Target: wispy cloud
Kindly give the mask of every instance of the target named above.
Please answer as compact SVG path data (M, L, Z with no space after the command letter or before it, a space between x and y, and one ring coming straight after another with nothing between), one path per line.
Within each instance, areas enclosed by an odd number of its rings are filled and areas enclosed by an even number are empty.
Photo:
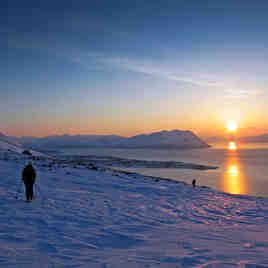
M225 83L226 79L213 76L214 75L181 72L178 71L174 72L171 66L165 66L160 62L149 60L139 60L122 56L112 56L106 53L102 53L94 51L89 52L81 49L72 44L68 47L62 40L55 40L58 42L52 42L52 40L44 40L40 39L32 40L30 37L24 36L24 38L19 38L11 37L9 40L9 44L16 48L41 50L51 54L53 57L57 56L66 58L73 63L78 64L90 71L104 71L108 69L118 69L131 71L148 75L164 79L193 85L199 88L211 88L222 92L227 99L247 99L261 94L261 90L245 88L241 89L242 88L235 83L229 82Z
M161 63L157 63L150 61L141 60L137 60L131 59L127 57L115 56L112 57L94 53L87 53L86 55L82 54L72 57L72 60L82 65L87 68L96 68L96 67L104 69L107 68L117 68L130 71L144 74L168 80L180 82L190 84L199 88L209 88L217 90L223 93L225 98L232 99L246 99L261 94L261 90L258 89L246 88L241 89L236 83L224 83L219 81L224 81L223 77L218 79L211 75L197 74L181 72L172 72L170 67L162 67Z
M252 89L243 89L231 88L227 88L229 89L225 89L225 97L231 99L245 99L256 96L261 93L260 90Z
M145 74L158 77L169 80L174 81L192 84L194 86L200 87L211 88L223 92L226 98L235 99L246 99L257 95L261 93L261 90L254 89L248 88L241 89L236 85L229 83L223 83L224 79L217 79L213 76L200 74L199 75L188 73L183 72L177 73L171 71L166 68L161 67L161 63L156 64L151 62L145 61L140 61L127 58L123 57L107 57L100 60L104 63L121 68L128 70Z
M222 88L223 86L222 84L212 79L208 79L196 78L191 74L183 72L179 73L172 72L169 68L165 67L161 67L161 63L157 63L149 61L141 61L132 59L125 57L96 57L97 61L101 62L107 66L114 67L126 70L144 74L161 78L172 81L182 82L191 84L200 87L214 87Z

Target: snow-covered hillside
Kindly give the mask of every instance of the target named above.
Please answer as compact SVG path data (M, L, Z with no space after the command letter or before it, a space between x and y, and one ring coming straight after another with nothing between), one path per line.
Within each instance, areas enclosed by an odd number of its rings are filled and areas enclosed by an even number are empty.
M13 137L11 137L7 136L0 132L0 141L5 142L9 144L11 144L15 146L21 147L22 146L17 138Z
M19 153L23 153L22 152L24 149L22 145L13 139L9 138L10 137L3 135L5 134L0 133L0 150L4 151L10 151Z
M33 156L45 156L45 155L39 152L31 150L26 148L15 139L16 138L9 137L1 133L0 134L0 152L12 152L16 153L21 154L26 151L30 153Z
M31 203L25 203L21 180L21 172L27 161L10 152L0 159L0 267L52 267L129 268L155 267L160 268L201 267L211 268L216 267L229 268L233 267L260 268L268 267L268 199L245 196L237 196L218 192L205 187L193 187L184 183L177 183L144 176L134 173L125 173L90 165L83 166L77 161L62 162L55 160L41 160L33 162L38 175L35 193L36 199Z
M174 131L165 131L157 132L150 134L143 134L128 138L114 135L79 135L73 136L69 135L55 136L51 136L43 138L23 137L20 139L23 144L33 147L38 148L48 148L71 147L103 147L136 148L200 148L209 147L209 145L203 141L192 132L190 131L172 130Z

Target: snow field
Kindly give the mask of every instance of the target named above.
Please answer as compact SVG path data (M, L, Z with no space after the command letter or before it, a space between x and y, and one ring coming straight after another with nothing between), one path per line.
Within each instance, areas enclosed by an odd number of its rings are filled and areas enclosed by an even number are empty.
M0 158L0 267L104 267L108 268L121 267L238 267L268 267L268 199L220 193L206 187L193 187L184 183L177 183L164 180L157 180L137 174L129 174L103 168L96 170L82 166L75 166L71 164L53 165L51 160L42 160L33 162L38 174L35 200L31 203L24 203L24 192L18 193L21 188L20 174L28 159L22 159L17 155L10 154Z

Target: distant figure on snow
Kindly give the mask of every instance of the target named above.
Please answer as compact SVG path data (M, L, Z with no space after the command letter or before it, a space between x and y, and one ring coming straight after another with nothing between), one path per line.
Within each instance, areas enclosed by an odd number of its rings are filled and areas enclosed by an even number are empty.
M36 172L30 161L28 164L28 165L25 166L22 172L22 179L25 185L26 199L28 201L34 200L33 199L33 187L35 182L36 176Z
M192 184L193 187L197 186L196 185L196 181L197 180L193 179Z

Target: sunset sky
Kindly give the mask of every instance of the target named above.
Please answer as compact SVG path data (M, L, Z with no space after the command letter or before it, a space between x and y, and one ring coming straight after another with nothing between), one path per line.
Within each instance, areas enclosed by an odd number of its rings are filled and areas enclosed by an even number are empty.
M207 0L138 0L134 1L122 0L90 0L40 1L34 0L18 1L2 0L0 4L0 67L1 71L0 88L0 132L13 136L43 136L68 133L73 134L116 134L127 136L155 131L176 129L191 130L202 137L222 136L226 134L226 120L233 120L237 122L239 135L255 135L268 132L268 14L268 1L227 0L223 1Z

